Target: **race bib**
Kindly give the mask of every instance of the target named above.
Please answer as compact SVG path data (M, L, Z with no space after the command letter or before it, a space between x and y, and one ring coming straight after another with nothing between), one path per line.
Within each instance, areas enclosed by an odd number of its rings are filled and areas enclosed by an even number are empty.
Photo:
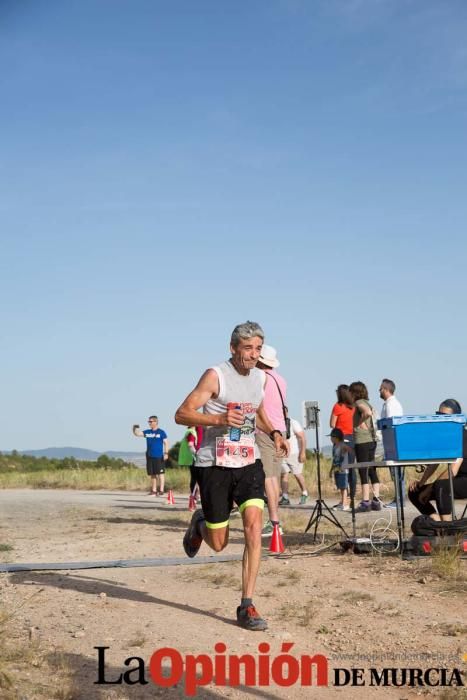
M255 463L255 442L254 438L243 437L238 441L232 441L227 438L216 438L216 465L226 467L237 468L246 466Z

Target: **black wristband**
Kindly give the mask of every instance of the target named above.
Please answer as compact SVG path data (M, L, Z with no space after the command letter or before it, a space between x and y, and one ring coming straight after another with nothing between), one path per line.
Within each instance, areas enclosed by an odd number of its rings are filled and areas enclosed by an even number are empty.
M273 430L269 433L269 438L270 436L271 440L274 440L274 434L277 433L282 436L282 432L279 430L275 430L277 429Z

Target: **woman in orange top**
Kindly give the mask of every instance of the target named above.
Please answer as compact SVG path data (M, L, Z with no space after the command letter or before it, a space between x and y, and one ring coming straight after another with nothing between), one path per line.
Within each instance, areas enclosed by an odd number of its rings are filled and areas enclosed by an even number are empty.
M345 384L341 384L336 388L337 397L337 401L333 406L330 418L330 425L331 429L336 428L340 429L344 435L344 442L354 450L353 431L353 417L355 409L353 402L353 398L349 390L349 386ZM354 498L356 489L356 477L354 469L349 469L349 478L350 496ZM349 463L354 462L353 451L349 456Z
M337 401L334 405L331 413L330 422L330 427L340 429L344 435L344 439L352 440L353 436L353 417L354 411L353 398L350 393L348 385L344 384L340 384L337 388Z

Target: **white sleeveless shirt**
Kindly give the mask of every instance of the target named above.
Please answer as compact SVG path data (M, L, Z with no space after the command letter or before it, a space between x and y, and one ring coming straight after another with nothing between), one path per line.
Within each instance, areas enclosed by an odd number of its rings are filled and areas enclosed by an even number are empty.
M257 368L253 368L248 375L241 375L229 360L220 365L212 367L219 379L219 391L217 399L209 399L203 408L203 414L213 415L227 413L227 403L236 403L240 405L244 414L244 423L241 429L241 437L255 438L256 412L263 399L266 376L265 372ZM221 438L228 439L230 432L229 426L208 426L203 429L203 438L201 448L197 451L195 466L204 467L216 465L216 439ZM254 458L259 460L260 456L258 448L254 442Z

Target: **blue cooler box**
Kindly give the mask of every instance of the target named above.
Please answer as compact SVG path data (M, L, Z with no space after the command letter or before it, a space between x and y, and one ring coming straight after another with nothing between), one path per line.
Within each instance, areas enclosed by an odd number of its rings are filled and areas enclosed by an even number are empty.
M385 459L397 461L420 460L426 459L436 460L456 459L463 456L463 433L466 417L461 414L445 415L411 415L380 419L377 424L382 433Z

